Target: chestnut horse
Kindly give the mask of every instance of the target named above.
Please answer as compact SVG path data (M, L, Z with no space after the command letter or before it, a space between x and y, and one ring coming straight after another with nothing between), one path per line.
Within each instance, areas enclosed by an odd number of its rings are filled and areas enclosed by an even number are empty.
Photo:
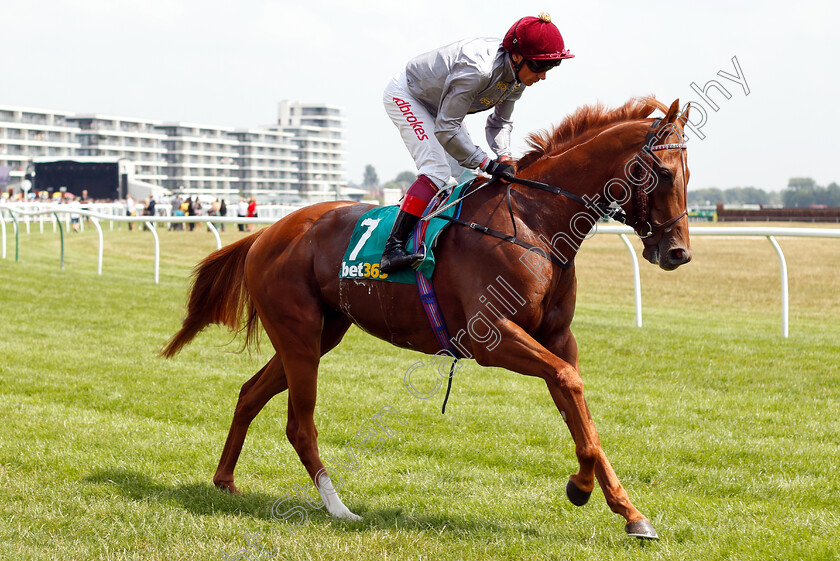
M554 129L529 136L531 148L518 162L518 176L529 185L491 182L464 199L460 217L514 236L524 247L461 225L451 225L438 242L433 283L449 333L457 333L460 353L484 366L494 366L543 379L573 438L579 467L566 484L567 497L576 505L585 504L597 480L611 509L625 518L628 535L656 539L656 531L632 503L605 455L584 397L576 342L570 330L576 299L574 255L600 214L618 212L643 238L643 257L669 271L691 260L685 202L688 173L682 134L689 110L680 114L678 100L668 107L653 98L641 98L609 111L601 106L583 106ZM353 202L327 202L302 208L270 226L212 253L197 266L183 325L160 354L170 358L210 323L246 330L246 346L254 341L260 321L277 352L241 389L230 430L214 479L214 484L237 494L233 473L250 423L273 396L289 389L287 436L333 517L359 520L342 502L319 455L314 417L319 359L338 344L352 323L393 345L432 354L441 350L424 314L415 286L369 279L339 279L340 265L356 221L372 206ZM488 312L486 299L477 297L501 276L517 298L518 308ZM471 319L479 316L500 335L491 344L478 333ZM657 109L666 115L657 121L649 117Z

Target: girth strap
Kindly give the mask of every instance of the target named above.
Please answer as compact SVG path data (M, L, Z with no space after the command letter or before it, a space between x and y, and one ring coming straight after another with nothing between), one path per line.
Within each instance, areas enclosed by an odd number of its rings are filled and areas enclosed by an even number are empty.
M432 283L420 270L415 271L421 304L440 347L454 358L449 374L446 393L442 407L442 414L444 414L451 391L456 364L459 359L463 358L460 353L450 340L443 316L440 310ZM419 251L420 241L424 239L426 230L429 225L429 221L420 221L415 228L413 240L413 248L415 252ZM431 200L425 213L429 212L436 206L442 204L444 197ZM440 218L447 218L445 215Z

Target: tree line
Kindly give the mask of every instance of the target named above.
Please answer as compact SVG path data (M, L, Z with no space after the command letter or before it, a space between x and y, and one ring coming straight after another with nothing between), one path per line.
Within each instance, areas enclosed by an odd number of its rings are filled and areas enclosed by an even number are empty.
M713 187L693 190L688 190L688 205L714 205L718 203L723 203L727 205L777 205L782 204L782 195L778 192L768 192L762 189L753 187L736 187L725 189Z
M819 186L812 178L790 178L787 189L782 193L784 206L789 207L804 207L817 206L840 207L840 186L834 181L826 187Z
M817 185L814 179L807 177L790 178L786 189L780 192L769 192L759 188L751 187L737 187L722 189L713 187L693 190L688 191L688 204L707 205L713 205L721 202L727 205L756 205L794 207L804 208L815 206L840 207L840 186L834 182L825 187Z

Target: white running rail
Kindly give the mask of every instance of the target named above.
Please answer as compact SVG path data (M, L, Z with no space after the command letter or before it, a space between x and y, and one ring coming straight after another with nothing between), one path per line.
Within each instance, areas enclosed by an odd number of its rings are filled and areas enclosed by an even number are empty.
M143 216L133 217L104 214L78 209L56 207L37 211L23 211L8 205L0 205L0 218L2 225L2 259L6 258L6 210L13 219L16 236L20 228L14 215L31 216L53 215L56 224L58 214L67 214L66 221L70 223L70 214L90 217L99 234L98 275L102 273L102 255L103 237L99 220L144 223L153 234L155 246L154 271L154 282L159 283L159 239L155 230L156 223L205 223L215 237L217 249L221 249L221 239L214 224L272 224L277 221L276 217L243 218L237 217L199 216L172 217L168 216ZM788 272L785 256L775 237L840 238L840 228L751 227L705 226L690 225L690 236L713 236L764 237L770 242L777 255L780 265L782 317L782 336L787 338L789 334L789 299ZM627 235L635 235L632 229L624 225L598 223L596 233L618 235L630 253L633 271L635 314L636 327L643 327L641 285L638 257ZM41 230L43 233L43 220L41 220ZM62 268L63 264L63 251L62 247Z
M780 265L782 312L782 337L787 338L789 334L789 311L788 270L783 252L775 237L840 238L840 228L753 227L699 226L690 225L689 230L690 236L725 236L748 237L764 237L769 240L776 252ZM634 234L633 230L626 226L610 224L603 225L599 224L596 233L617 234L622 238L630 252L633 264L634 286L634 295L636 311L636 327L642 327L641 296L641 286L639 273L638 258L634 249L627 238L627 234Z

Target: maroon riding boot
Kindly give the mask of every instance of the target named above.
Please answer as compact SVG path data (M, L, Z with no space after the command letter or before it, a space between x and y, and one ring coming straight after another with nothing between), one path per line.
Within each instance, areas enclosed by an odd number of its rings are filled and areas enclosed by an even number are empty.
M430 178L420 174L407 191L384 249L380 264L380 270L386 273L390 273L414 265L424 257L422 253L416 254L407 252L405 246L412 229L416 224L429 202L438 190Z

